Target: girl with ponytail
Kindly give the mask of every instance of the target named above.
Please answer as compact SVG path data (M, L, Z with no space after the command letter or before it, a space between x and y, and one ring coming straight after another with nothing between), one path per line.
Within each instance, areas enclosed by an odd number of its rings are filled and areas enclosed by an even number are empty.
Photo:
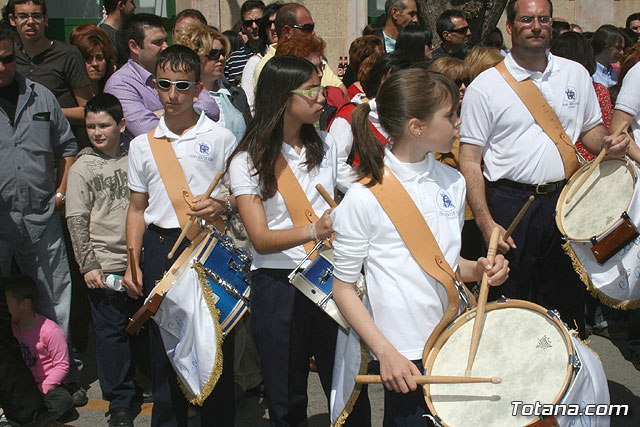
M359 182L350 187L341 203L331 214L335 235L333 296L343 315L377 360L385 388L384 426L425 426L423 415L428 413L422 390L418 390L412 375L420 375L422 351L429 335L443 316L447 303L447 295L443 286L421 269L370 188L383 182L385 168L395 176L425 219L447 261L460 275L464 281L479 281L484 271L488 272L490 285L501 285L508 276L508 264L502 255L497 256L493 266L484 257L475 262L460 258L461 230L464 219L465 181L459 172L434 160L434 152L449 153L461 122L457 114L459 95L457 86L444 76L417 68L397 71L383 83L375 101L361 104L353 111L352 122L355 149L360 158L356 171ZM377 110L381 125L389 135L390 142L383 148L367 121L371 110ZM364 264L371 315L356 293L354 284Z

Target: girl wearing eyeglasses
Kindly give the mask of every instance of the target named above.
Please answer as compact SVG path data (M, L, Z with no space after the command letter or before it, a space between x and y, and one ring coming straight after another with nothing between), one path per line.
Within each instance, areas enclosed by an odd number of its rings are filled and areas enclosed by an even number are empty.
M174 44L184 45L194 50L200 58L201 66L201 80L203 84L203 88L216 102L220 109L220 118L218 123L232 132L238 141L242 139L248 122L251 118L246 96L242 89L231 85L223 75L226 59L230 52L229 41L219 31L207 26L198 24L189 26L177 34Z
M285 55L275 57L268 61L260 75L256 93L255 116L242 140L229 161L228 171L233 193L238 201L239 211L253 246L253 259L251 279L251 324L262 365L266 396L272 425L301 425L306 422L309 357L314 356L322 385L328 400L331 385L337 329L335 322L289 283L288 275L307 255L304 244L327 238L333 233L329 206L314 186L321 184L330 194L334 192L338 173L336 143L330 135L315 129L314 124L322 113L325 98L316 67L306 59ZM295 226L283 195L290 197L291 191L279 187L276 176L277 162L284 160L319 220Z

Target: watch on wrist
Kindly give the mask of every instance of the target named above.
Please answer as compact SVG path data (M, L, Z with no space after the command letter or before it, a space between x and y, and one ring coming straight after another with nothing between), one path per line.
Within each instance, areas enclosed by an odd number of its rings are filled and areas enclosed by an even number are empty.
M54 195L61 200L63 202L65 202L66 198L67 197L63 194L59 192Z
M229 197L226 197L227 213L229 216L233 211L233 207Z

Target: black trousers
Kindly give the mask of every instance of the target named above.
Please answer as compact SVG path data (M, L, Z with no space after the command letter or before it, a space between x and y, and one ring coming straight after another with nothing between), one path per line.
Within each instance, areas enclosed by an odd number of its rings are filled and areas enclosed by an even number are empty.
M263 368L263 376L270 420L273 426L307 426L307 391L309 368L309 357L314 357L323 390L328 402L331 386L338 324L316 306L294 287L289 284L287 277L290 271L283 269L259 269L252 272L251 279L251 325ZM370 425L370 406L365 388L355 406L345 425L360 426Z
M13 334L11 326L11 316L7 308L4 288L0 282L0 403L8 420L15 424L31 427L38 427L46 425L52 420L52 416L48 411L42 396L35 382L31 373L22 358L18 343Z
M177 377L165 352L159 329L152 319L148 324L149 328L151 355L151 370L154 393L154 403L152 415L152 427L187 427L187 421L189 404L178 385ZM233 426L235 418L234 377L234 336L233 331L225 339L222 347L223 355L223 371L214 390L200 409L200 426ZM161 279L165 271L169 269L175 260L188 245L188 241L183 241L173 259L167 261L167 256L180 233L180 229L162 229L151 225L144 233L143 242L145 261L143 267L143 293L147 296L152 290L157 280Z
M563 240L555 222L555 210L560 191L545 195L541 195L503 185L498 185L489 183L486 188L486 196L489 209L495 222L507 229L530 195L535 194L535 199L520 223L512 235L517 247L506 254L511 269L509 278L502 286L490 288L490 299L494 300L503 295L509 298L528 300L549 309L558 310L564 323L571 328L577 328L582 337L586 337L584 314L585 295L584 286L573 269L571 261L562 248Z

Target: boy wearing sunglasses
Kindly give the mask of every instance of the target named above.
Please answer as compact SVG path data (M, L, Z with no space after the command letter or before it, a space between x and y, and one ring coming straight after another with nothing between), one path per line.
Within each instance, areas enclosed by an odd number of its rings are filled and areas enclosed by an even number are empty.
M164 111L156 128L147 134L140 135L130 142L128 184L131 192L126 228L127 246L133 248L135 259L139 261L143 246L145 261L142 270L136 265L138 283L133 282L130 262L124 278L124 285L129 296L136 299L147 296L189 242L185 239L173 258L168 261L167 256L180 234L184 219L174 210L168 177L183 175L192 195L202 195L218 172L225 169L226 162L236 145L236 139L231 132L209 119L204 113L194 111L194 103L202 90L200 79L200 60L196 53L186 46L174 45L159 53L153 82ZM158 326L151 320L149 327L152 375L155 403L152 415L152 426L169 425L186 425L188 403L177 382L177 377L167 356ZM224 368L215 388L200 408L201 425L233 426L235 414L233 380L233 333L226 335L222 348ZM186 214L211 222L235 209L234 198L219 199L197 196L188 201L191 206ZM172 165L162 166L156 162L159 153L168 156L175 155L180 170L174 170ZM218 194L221 188L219 183L212 194ZM168 143L173 153L164 151Z

